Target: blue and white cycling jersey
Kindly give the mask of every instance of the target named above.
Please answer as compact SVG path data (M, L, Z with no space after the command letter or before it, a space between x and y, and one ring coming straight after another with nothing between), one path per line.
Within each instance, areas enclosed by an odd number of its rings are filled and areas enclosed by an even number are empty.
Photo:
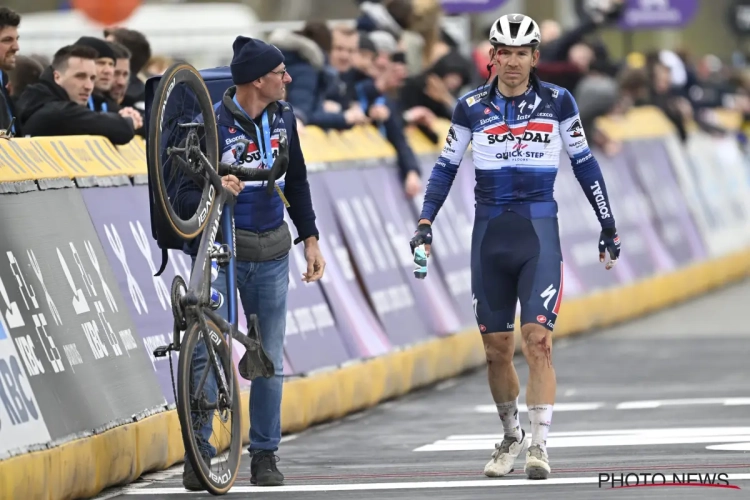
M574 172L593 208L602 227L614 227L615 223L601 170L588 145L574 97L565 89L542 81L532 75L531 84L524 94L509 98L503 97L497 89L496 78L489 85L470 92L460 98L454 110L451 126L443 150L432 171L427 187L421 218L433 221L448 194L460 164L470 143L476 178L475 192L477 216L493 216L512 206L514 210L530 218L557 216L557 205L553 197L554 185L563 148L569 158Z

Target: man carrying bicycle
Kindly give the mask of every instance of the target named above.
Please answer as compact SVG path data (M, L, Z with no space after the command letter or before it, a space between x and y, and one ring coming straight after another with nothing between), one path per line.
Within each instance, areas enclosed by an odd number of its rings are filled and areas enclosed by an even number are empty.
M298 136L295 117L290 105L283 101L285 87L292 79L285 70L283 56L277 48L262 41L240 36L234 42L231 70L234 86L229 88L220 102L215 104L221 162L236 165L243 159L243 166L250 168L270 168L278 154L280 131L285 128L288 139L289 164L286 174L276 181L280 189L269 196L263 182L241 183L236 176L228 175L222 178L222 185L237 196L235 215L237 266L237 286L245 314L257 314L263 347L274 366L275 375L269 378L259 377L252 381L250 404L250 426L251 482L260 486L275 486L283 484L284 476L276 467L276 456L281 436L280 417L283 382L283 351L286 321L289 277L289 253L292 244L290 231L284 219L284 201L288 201L288 211L300 237L294 243L303 242L308 267L301 280L313 283L322 277L325 264L318 245L318 237L305 163ZM204 460L212 458L217 452L209 443L213 429L209 420L201 425L199 443ZM186 461L182 484L189 490L204 490L189 461ZM202 374L207 361L205 344L199 342L193 362L193 374ZM218 277L212 285L226 298L226 278L222 267ZM218 312L227 319L227 306L225 302ZM246 152L241 138L249 140Z
M492 477L504 476L513 470L515 459L527 448L525 471L530 479L546 479L551 470L546 449L546 440L551 421L557 381L551 358L551 337L561 304L563 289L563 263L553 189L558 167L560 151L564 149L570 159L573 170L601 225L598 248L600 262L604 262L606 250L612 259L604 267L611 269L620 254L620 243L601 170L588 145L573 96L565 89L539 80L532 71L539 59L540 30L535 20L520 14L510 14L497 19L490 31L490 56L497 75L489 85L465 94L456 106L444 148L431 173L417 230L411 242L412 252L423 243L428 256L432 237L431 225L448 194L464 154L470 142L476 173L476 206L471 256L473 307L486 352L490 389L504 428L504 436L484 469L486 475ZM520 426L517 403L520 387L513 363L516 304L519 299L521 307L522 350L529 366L526 400L531 428L531 440Z

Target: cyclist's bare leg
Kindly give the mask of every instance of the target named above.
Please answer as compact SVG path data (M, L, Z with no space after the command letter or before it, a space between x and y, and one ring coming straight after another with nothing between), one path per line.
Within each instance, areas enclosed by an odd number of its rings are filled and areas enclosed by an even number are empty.
M520 391L519 380L513 362L515 347L514 333L512 331L491 333L482 335L485 350L488 373L488 380L491 393L496 405L516 400Z
M552 361L552 332L540 325L531 323L522 325L522 351L527 361L529 368L529 378L527 386L526 400L527 406L538 405L554 405L556 390L556 376Z
M526 398L529 419L531 423L531 442L527 453L525 471L530 479L546 479L550 471L546 447L547 436L551 423L556 391L556 377L554 368L552 364L552 342L551 331L538 324L529 323L522 325L522 351L527 361L529 368L529 375Z
M520 387L518 377L513 362L515 347L514 332L497 332L482 335L484 344L488 369L488 380L491 393L497 407L498 413L503 425L504 433L503 440L495 444L495 449L490 460L485 466L484 473L490 477L499 477L504 476L513 471L516 458L526 449L529 441L523 431L517 406Z

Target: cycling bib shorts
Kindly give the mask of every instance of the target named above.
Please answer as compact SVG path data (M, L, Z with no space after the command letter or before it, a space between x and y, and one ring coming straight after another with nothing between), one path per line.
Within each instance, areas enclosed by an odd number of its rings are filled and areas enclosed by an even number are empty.
M552 332L562 302L563 286L563 263L557 217L547 217L529 219L509 209L496 216L475 219L472 238L471 273L474 312L481 334L514 331L517 302L521 307L521 324L533 323L541 325Z

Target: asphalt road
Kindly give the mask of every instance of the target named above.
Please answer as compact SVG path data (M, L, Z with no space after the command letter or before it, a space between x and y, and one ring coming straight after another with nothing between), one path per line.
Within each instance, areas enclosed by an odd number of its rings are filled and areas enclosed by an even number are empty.
M270 489L250 486L249 459L245 454L240 475L228 499L338 499L360 498L459 499L496 499L518 494L544 494L546 498L572 499L631 498L727 499L750 498L750 327L744 312L750 301L750 281L659 313L603 332L561 340L554 344L553 356L558 378L558 396L548 443L552 474L547 481L528 481L523 473L523 459L518 460L515 471L505 478L487 479L481 472L503 430L487 387L483 369L359 414L285 438L279 453L279 468L286 476L286 486ZM181 487L181 466L149 476L123 489L109 491L100 497L127 500L138 496L173 500L213 498L206 493L189 493ZM667 486L612 489L610 484L599 485L600 473L618 477L633 474L660 474L657 482L687 479L687 473L701 473L705 483L725 481L738 488ZM528 373L520 356L516 362L523 387ZM528 420L524 411L523 422L528 431Z

